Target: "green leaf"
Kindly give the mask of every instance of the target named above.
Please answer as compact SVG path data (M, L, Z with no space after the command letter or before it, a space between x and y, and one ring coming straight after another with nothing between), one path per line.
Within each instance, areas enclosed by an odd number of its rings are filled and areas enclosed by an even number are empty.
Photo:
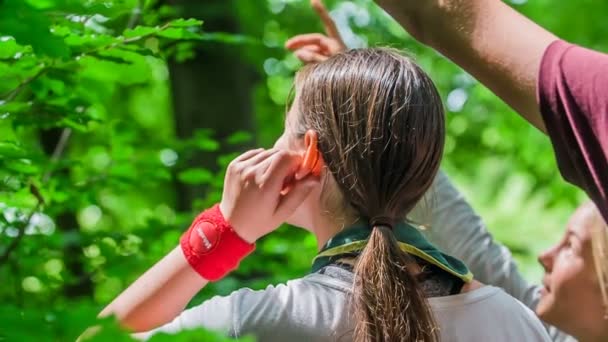
M18 45L14 38L10 37L0 37L0 59L10 59L14 58L24 51L25 51L25 47Z
M196 33L191 31L186 28L179 28L172 27L159 31L158 36L176 40L201 40L203 36L199 33Z
M158 51L158 39L154 38L147 38L144 42L144 48L136 44L123 44L116 46L115 50L122 50L134 52L142 56L153 56L160 51ZM156 41L156 43L153 42Z
M15 159L13 160L9 160L4 163L6 168L19 173L30 175L34 175L40 173L40 168L32 163L30 159Z
M121 164L114 165L111 169L110 174L114 177L124 180L130 181L137 178L138 172L136 166L131 163L119 163Z
M209 171L205 169L201 168L190 168L183 171L178 174L178 179L183 183L196 185L197 184L204 184L208 183L213 180L214 175Z
M209 136L209 132L205 130L197 130L194 135L193 140L195 146L202 150L207 151L213 152L219 150L220 144Z
M230 135L226 140L227 143L234 145L242 144L245 143L250 142L253 140L253 136L251 133L244 131L239 131Z
M113 56L106 53L98 53L96 54L92 54L91 56L96 58L97 59L106 61L119 64L132 64L132 62L124 58L116 56Z
M80 132L85 132L88 130L88 126L86 124L82 123L70 118L64 118L61 120L61 124L66 127L68 127Z
M38 99L47 98L53 98L60 97L65 94L66 90L66 84L65 80L48 77L40 77L31 83L30 87L37 95Z
M21 158L25 156L26 155L26 151L14 141L0 141L0 158Z
M120 42L120 40L114 37L108 35L98 34L90 34L86 35L76 34L71 34L64 38L65 43L71 47L75 48L79 48L82 50L89 49L98 49L110 46L111 45Z
M15 115L13 114L21 113L29 111L32 107L32 103L28 102L16 102L12 101L12 102L5 103L1 103L0 106L0 118L6 113Z
M36 8L41 10L50 9L55 7L57 1L51 0L25 0L28 4Z
M169 26L174 27L199 27L203 24L203 20L192 19L194 18L187 19L179 18L181 19L174 20L170 22L169 21Z
M249 36L236 34L219 32L213 33L202 33L199 38L204 41L208 41L225 43L230 44L260 44L260 41L254 38Z
M51 22L44 12L32 7L29 3L17 0L6 0L0 2L0 31L5 35L13 36L19 44L27 45L31 45L36 53L53 57L67 57L70 53L70 49L61 38L55 35L51 31Z
M134 62L130 64L117 63L109 60L101 60L90 56L82 57L79 61L83 68L79 75L83 80L85 79L93 84L98 84L107 87L113 87L117 84L129 85L148 82L150 77L149 66L146 62L144 57L131 51L121 50L105 51L104 56L108 56L118 58L122 60L128 60Z
M170 53L175 59L178 63L182 63L188 60L192 59L196 56L195 45L192 41L179 42L175 47L174 47Z
M127 29L123 32L123 36L128 39L145 36L151 35L159 32L161 28L155 27L142 26L138 26L133 29Z

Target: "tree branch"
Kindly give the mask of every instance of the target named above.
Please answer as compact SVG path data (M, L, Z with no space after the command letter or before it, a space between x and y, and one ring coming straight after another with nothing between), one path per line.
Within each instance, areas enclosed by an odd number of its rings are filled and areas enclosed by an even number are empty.
M64 152L72 132L71 128L64 128L62 131L59 139L51 157L51 165L50 163L51 168L44 175L42 181L43 184L47 182L50 178L53 171L52 166L58 162Z
M10 255L18 246L25 234L25 230L29 225L34 214L39 211L41 206L44 204L44 200L35 187L30 187L33 195L37 198L37 203L35 207L30 213L26 221L19 226L17 236L11 242L7 248L0 255L0 267L9 260ZM59 161L65 150L72 132L71 128L64 128L56 145L51 156L51 168L43 175L42 184L48 182L53 172L52 166ZM43 66L37 73L24 81L6 95L4 101L9 102L15 99L18 94L29 84L43 75L49 70L48 66ZM126 28L132 29L137 25L141 18L145 4L145 0L138 0L137 6L133 10L128 22ZM127 44L144 38L149 35L143 35L122 40L119 44ZM168 23L160 27L160 31L170 27Z
M15 99L15 98L21 91L24 87L28 85L32 82L40 77L45 73L48 71L48 66L43 66L36 74L28 78L21 83L14 89L7 94L4 99L5 102L9 102Z
M34 214L41 208L42 202L38 201L37 205L35 207L28 216L27 220L18 227L18 232L17 236L13 239L9 245L3 252L0 256L0 266L7 262L9 258L11 253L15 250L25 234L26 229L29 225Z
M140 19L143 12L143 9L145 2L144 0L138 0L138 3L136 7L132 10L132 14L127 24L126 28L131 29L135 27L138 23Z
M28 216L27 220L19 226L17 235L11 242L8 247L4 250L0 256L0 267L9 260L11 254L18 246L24 237L26 228L30 225L33 215L39 211L41 206L44 204L44 200L36 186L30 185L30 191L37 200L37 204ZM62 131L59 139L51 157L51 165L56 164L64 152L72 132L71 128L64 128ZM43 177L42 184L45 184L51 177L53 170L49 169Z

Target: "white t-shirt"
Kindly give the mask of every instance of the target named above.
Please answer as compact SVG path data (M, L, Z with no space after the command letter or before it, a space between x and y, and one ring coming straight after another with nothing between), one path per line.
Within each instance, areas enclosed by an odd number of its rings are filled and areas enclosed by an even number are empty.
M194 308L185 311L172 322L158 329L137 336L144 339L159 331L171 333L202 327L213 330L218 330L234 337L253 335L260 341L352 341L352 322L348 302L351 293L352 273L334 266L328 266L329 271L324 274L315 273L277 286L272 286L260 291L241 289L226 297L215 297ZM486 286L470 292L451 296L429 298L429 302L439 327L442 342L506 342L551 341L543 326L533 312L500 289L492 286Z

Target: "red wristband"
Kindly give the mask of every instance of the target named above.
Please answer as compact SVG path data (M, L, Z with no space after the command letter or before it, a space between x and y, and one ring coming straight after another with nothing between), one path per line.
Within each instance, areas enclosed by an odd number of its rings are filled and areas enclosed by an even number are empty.
M219 208L219 203L209 209L203 212L195 219L190 227L182 236L180 240L181 248L188 262L196 272L204 278L210 281L215 281L220 279L233 270L237 268L240 261L255 249L255 244L251 244L243 240L232 228L223 216Z

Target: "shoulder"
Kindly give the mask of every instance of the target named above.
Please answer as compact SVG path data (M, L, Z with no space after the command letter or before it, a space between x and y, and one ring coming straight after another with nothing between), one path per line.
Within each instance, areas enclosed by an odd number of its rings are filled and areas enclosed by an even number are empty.
M338 330L344 320L345 309L348 299L348 284L337 279L317 274L313 274L303 278L292 280L284 284L271 285L262 290L241 289L233 293L234 308L233 325L237 336L243 336L252 333L259 337L264 337L273 340L280 336L298 336L316 338L322 337L323 334Z
M295 296L306 298L330 293L336 295L344 294L350 290L350 283L319 274L311 274L302 278L286 281L288 282L275 285L270 285L261 290L253 290L249 288L243 288L232 293L231 296L237 305L243 305L250 304L263 305L259 302L273 301L282 302L281 307L294 303L289 303L288 299Z
M463 341L483 341L487 340L500 341L551 341L543 325L533 312L523 304L499 288L491 286L485 286L473 291L452 296L428 299L436 316L438 323L442 329L442 334L456 335L464 337Z
M341 298L340 294L342 290L339 284L332 286L332 279L316 275L290 281L284 284L271 285L262 290L254 290L247 288L239 289L226 296L215 296L194 307L184 311L170 323L150 331L133 335L136 339L146 340L156 333L176 333L180 331L201 328L221 332L231 336L236 337L252 334L263 340L279 340L293 333L297 336L304 336L303 332L292 329L293 322L307 322L299 325L306 327L313 326L311 319L324 319L331 314L329 308L334 309ZM326 309L319 309L322 302L326 303Z

